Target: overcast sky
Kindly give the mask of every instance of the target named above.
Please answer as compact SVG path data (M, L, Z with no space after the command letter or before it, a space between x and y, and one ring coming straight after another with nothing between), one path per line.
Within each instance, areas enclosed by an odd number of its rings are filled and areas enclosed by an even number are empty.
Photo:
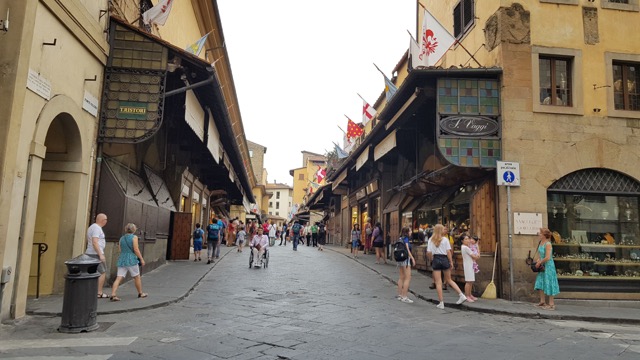
M338 126L346 131L347 120L345 114L358 123L362 118L362 101L357 94L362 95L372 106L384 88L383 76L374 67L373 62L389 76L409 46L408 29L415 36L416 0L330 0L318 1L296 0L218 0L220 15L247 140L266 146L265 167L268 172L268 182L293 183L288 171L302 166L302 150L323 154L333 149L333 140L342 146L342 133Z

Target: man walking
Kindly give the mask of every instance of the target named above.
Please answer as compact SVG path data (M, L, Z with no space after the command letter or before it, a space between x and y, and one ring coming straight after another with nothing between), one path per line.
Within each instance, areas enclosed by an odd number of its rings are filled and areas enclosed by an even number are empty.
M102 229L107 224L107 215L101 213L96 216L96 221L88 228L87 235L87 247L85 254L101 262L96 269L100 275L98 279L98 289L97 298L110 298L107 294L103 293L103 288L106 277L106 260L104 252L106 245L105 235Z
M316 221L311 228L311 234L313 245L312 243L313 247L317 247L318 245L318 224Z
M217 219L215 215L212 218L211 223L207 227L207 251L208 259L207 264L211 264L215 256L215 251L218 244L220 240L219 238L220 232L220 226Z
M298 244L300 239L301 230L301 226L298 221L297 219L291 229L293 238L293 251L297 251Z

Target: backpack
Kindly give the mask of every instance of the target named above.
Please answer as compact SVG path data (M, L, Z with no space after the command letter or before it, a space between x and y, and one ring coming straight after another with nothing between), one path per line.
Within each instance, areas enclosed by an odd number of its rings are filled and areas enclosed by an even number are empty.
M394 260L398 262L402 262L407 260L408 258L408 254L406 246L402 238L400 238L394 244L393 248L393 252Z
M195 230L193 234L193 238L196 239L200 238L202 237L200 233L200 229L199 228Z
M218 239L220 229L218 224L210 224L207 228L207 230L208 238L213 239Z
M298 224L294 224L292 228L293 233L297 235L298 234L300 233L300 228L302 227Z

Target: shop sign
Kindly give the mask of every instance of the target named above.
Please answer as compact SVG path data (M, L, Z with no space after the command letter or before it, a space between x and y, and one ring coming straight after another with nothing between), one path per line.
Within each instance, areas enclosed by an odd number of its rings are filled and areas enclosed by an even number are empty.
M497 133L499 128L497 121L488 117L478 116L452 116L444 118L440 122L440 126L442 130L450 134L464 136L480 136L493 135Z
M146 119L146 114L147 110L146 103L128 102L119 102L117 114L117 117L121 119L127 119L142 120Z
M360 200L361 199L365 197L366 197L366 190L363 188L356 192L356 199Z
M542 213L514 213L514 233L521 235L536 235L543 226L542 217Z

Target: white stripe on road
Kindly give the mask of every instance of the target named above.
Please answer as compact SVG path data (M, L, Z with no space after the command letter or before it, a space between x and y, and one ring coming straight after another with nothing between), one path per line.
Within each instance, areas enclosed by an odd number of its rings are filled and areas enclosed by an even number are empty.
M111 358L112 354L105 355L92 355L70 356L35 356L37 357L30 356L26 357L22 357L2 358L5 360L67 360L71 359L94 360L107 360Z
M136 337L108 337L103 338L89 338L57 339L27 340L18 340L0 341L0 351L4 351L22 349L47 348L85 347L128 346L138 338Z

